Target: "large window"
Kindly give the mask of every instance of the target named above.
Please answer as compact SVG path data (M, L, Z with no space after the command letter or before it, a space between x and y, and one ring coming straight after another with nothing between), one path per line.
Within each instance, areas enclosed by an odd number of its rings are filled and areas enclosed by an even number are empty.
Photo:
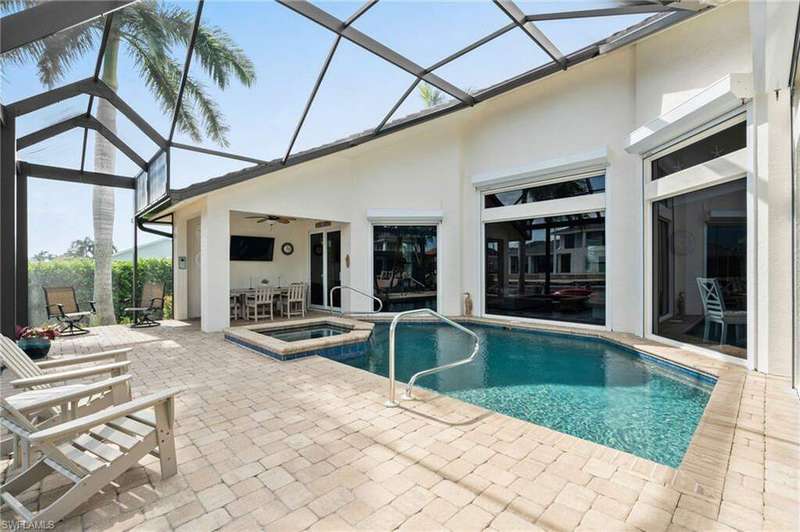
M747 255L746 179L738 180L654 202L652 211L653 265L653 334L715 350L745 359L747 346L746 320L747 316Z
M487 314L523 317L601 325L605 325L605 220L602 212L485 223L485 305Z
M417 226L393 225L374 225L373 230L373 259L374 293L383 303L383 312L396 312L427 307L436 311L437 295L437 227L432 225Z

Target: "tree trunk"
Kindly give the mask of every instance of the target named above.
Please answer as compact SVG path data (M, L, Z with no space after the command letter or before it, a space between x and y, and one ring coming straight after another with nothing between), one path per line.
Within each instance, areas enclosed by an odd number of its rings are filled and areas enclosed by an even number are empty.
M113 230L115 214L114 188L94 185L92 202L93 214L95 270L94 275L94 296L96 303L98 322L103 325L117 323L113 303L112 280ZM115 147L99 134L95 134L94 163L95 172L115 174L116 153ZM119 34L113 29L108 40L101 79L113 89L117 90L117 61L119 46ZM104 99L97 99L98 120L116 134L116 109Z

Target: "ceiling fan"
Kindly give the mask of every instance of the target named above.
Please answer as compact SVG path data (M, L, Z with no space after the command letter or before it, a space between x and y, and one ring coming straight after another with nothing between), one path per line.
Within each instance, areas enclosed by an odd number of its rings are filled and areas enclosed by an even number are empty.
M262 223L266 222L275 223L288 224L292 221L296 220L295 218L274 216L275 215L264 215L262 216L246 216L245 219L253 219L257 220L256 223Z

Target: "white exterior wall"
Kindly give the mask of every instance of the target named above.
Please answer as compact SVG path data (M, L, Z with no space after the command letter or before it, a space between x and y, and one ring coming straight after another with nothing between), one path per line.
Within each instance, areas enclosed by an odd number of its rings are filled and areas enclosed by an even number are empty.
M479 305L482 288L482 249L479 194L471 182L474 176L487 173L500 174L541 162L606 149L608 154L606 186L607 328L644 335L644 283L643 158L625 151L629 133L730 74L752 72L754 63L749 10L745 2L734 2L637 43L521 88L476 106L368 143L364 145L210 193L203 211L205 244L214 245L221 254L208 260L215 274L203 270L203 275L221 295L203 295L203 301L226 302L203 314L203 330L218 330L227 324L227 285L229 278L227 262L227 222L211 227L233 210L338 221L344 225L342 253L351 255L350 269L342 265L343 283L371 292L371 225L367 217L367 209L439 210L444 214L438 238L440 310L446 314L461 314L462 293L468 291ZM790 219L787 215L788 195L781 199L789 184L788 173L758 192L758 222L767 215L769 232L762 226L759 233L761 275L778 279L758 287L759 319L762 313L792 315L786 311L790 285L780 294L779 283L791 282L791 254L771 255L775 248L790 249ZM773 321L766 330L758 326L759 368L788 375L792 336L783 320ZM766 121L781 121L788 102L765 105L770 109ZM774 126L772 148L761 145L767 158L778 145L785 125ZM370 303L356 295L351 306L345 293L345 310L367 310ZM780 202L780 213L763 213L760 206ZM182 282L176 269L176 308L180 308ZM303 253L303 243L295 241L296 253ZM180 235L176 241L176 255L180 255ZM225 249L214 241L222 238ZM176 233L186 228L178 223Z

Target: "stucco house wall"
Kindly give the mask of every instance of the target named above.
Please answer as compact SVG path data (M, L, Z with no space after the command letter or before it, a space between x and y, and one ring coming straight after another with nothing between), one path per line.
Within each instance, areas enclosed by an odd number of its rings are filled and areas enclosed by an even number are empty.
M631 45L520 88L484 103L347 150L213 192L176 211L176 256L185 251L185 221L200 214L203 222L203 329L211 332L227 326L227 294L232 282L227 254L230 210L329 220L343 224L343 255L350 254L350 268L342 266L343 283L368 291L372 290L369 209L393 209L406 212L437 211L443 216L439 229L439 310L446 314L461 314L463 292L469 292L480 306L482 255L480 196L471 179L485 173L502 175L538 163L605 149L607 156L606 185L607 329L644 335L644 281L643 158L625 151L630 133L730 74L753 72L754 59L749 8L746 2L733 2ZM788 375L792 335L771 325L769 341L759 337L759 366ZM186 271L176 270L176 314L185 315ZM791 256L762 262L781 279L791 272ZM368 300L344 294L343 307L356 311L370 309ZM782 212L770 221L788 226L779 233L790 247L790 219ZM780 308L784 303L760 294L766 289L761 285L759 295L762 306ZM776 183L790 183L788 175L772 180ZM765 225L759 238L770 238ZM769 154L768 137L761 145ZM784 130L773 129L773 138Z

